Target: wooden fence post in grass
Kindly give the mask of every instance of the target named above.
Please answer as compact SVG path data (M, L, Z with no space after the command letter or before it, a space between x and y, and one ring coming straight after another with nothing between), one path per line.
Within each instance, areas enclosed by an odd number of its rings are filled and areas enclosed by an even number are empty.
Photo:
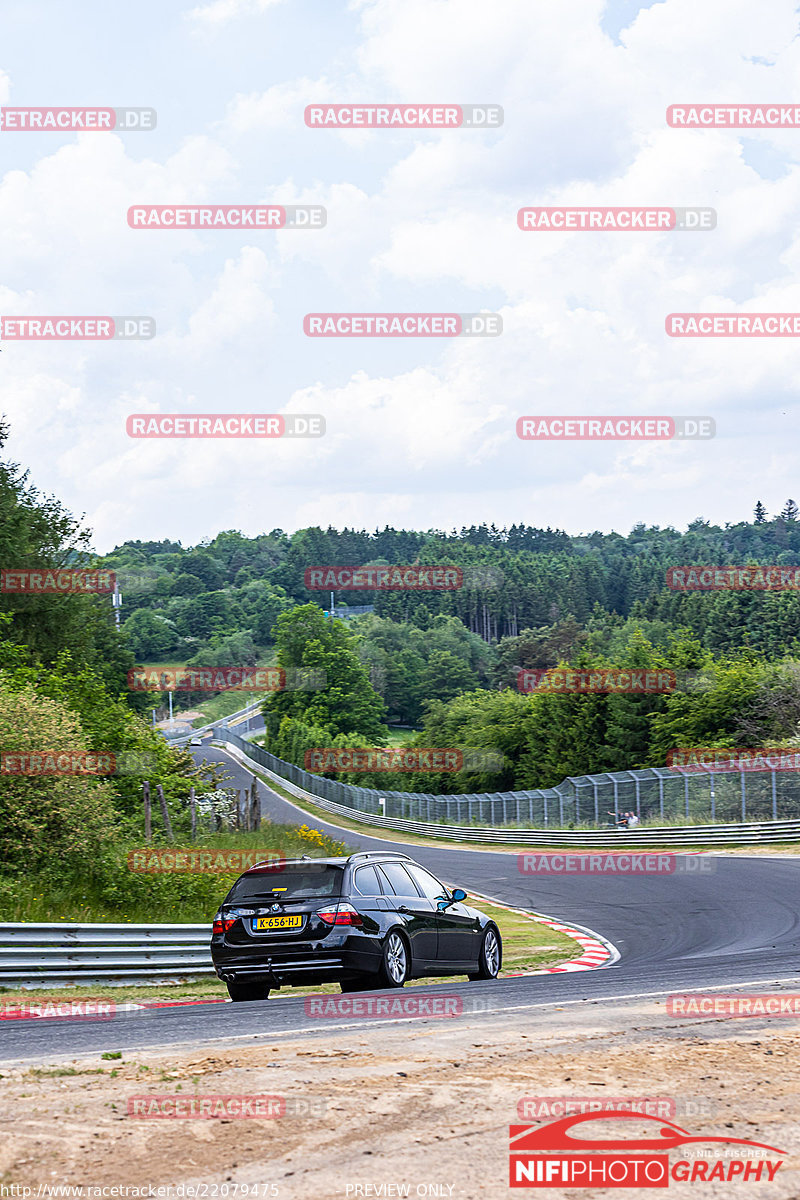
M146 779L143 783L144 824L146 843L150 843L152 835L151 818L151 808L150 785Z
M191 786L189 796L191 828L191 841L196 842L197 824L196 799L195 788Z
M174 839L173 833L162 784L157 784L156 791L160 806L162 816L167 837L171 843Z
M250 792L250 830L255 831L260 830L261 821L260 800L258 795L257 782L255 777L253 777Z

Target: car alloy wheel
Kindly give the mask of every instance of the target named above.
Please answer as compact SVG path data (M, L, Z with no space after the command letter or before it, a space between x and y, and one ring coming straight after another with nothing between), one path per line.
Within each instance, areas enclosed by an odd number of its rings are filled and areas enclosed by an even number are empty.
M500 962L499 946L498 942L493 930L489 929L486 934L483 946L483 958L485 967L488 975L495 978L499 970Z
M468 974L468 978L473 981L480 980L495 979L499 973L501 962L501 944L497 933L491 926L485 932L481 948L477 972Z
M409 965L406 944L402 936L396 932L392 932L387 939L384 949L384 957L382 974L385 981L390 987L402 987L408 978Z

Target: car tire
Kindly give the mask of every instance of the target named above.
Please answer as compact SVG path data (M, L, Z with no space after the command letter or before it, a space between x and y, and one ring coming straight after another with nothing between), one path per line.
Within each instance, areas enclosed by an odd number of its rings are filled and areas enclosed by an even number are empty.
M345 994L350 993L372 990L379 986L374 977L370 976L365 976L359 979L342 981L340 983L341 992Z
M383 945L383 957L378 976L379 980L379 986L393 988L402 988L410 975L411 964L410 953L407 941L399 931L395 929L390 932Z
M498 976L502 960L502 944L499 932L494 926L490 926L485 931L479 956L478 971L468 975L469 980L473 981L493 979Z
M230 999L234 1002L245 1002L261 1000L265 1000L269 997L270 991L268 987L254 983L241 983L229 982L226 984Z

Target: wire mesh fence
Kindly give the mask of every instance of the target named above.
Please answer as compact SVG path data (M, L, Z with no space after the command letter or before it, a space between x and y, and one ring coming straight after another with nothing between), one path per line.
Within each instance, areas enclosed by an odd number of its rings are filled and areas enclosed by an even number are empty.
M527 828L616 826L624 812L634 812L643 824L697 824L792 819L800 817L800 771L685 771L675 768L652 768L567 778L557 787L514 792L436 795L365 788L309 772L279 758L221 726L215 733L218 740L230 743L261 765L309 793L360 812L379 816L455 825L514 826Z

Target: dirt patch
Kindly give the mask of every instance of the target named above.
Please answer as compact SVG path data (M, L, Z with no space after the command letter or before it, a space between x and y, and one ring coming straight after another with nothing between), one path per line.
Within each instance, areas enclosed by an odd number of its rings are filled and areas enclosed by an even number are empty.
M763 1142L789 1152L773 1183L759 1183L759 1196L793 1198L800 1194L800 1082L797 1065L800 1037L795 1022L742 1020L677 1022L665 1016L663 1004L596 1004L588 1003L448 1020L381 1023L360 1031L340 1031L331 1042L332 1027L301 1037L264 1038L215 1050L125 1053L118 1063L96 1057L2 1070L0 1171L3 1183L135 1186L188 1183L261 1185L258 1195L301 1200L404 1194L379 1185L409 1185L409 1196L508 1197L508 1125L537 1121L517 1111L522 1097L644 1098L673 1105L668 1119L695 1135L738 1137ZM277 1119L145 1119L128 1115L133 1096L188 1097L268 1095L285 1098L288 1112ZM672 1196L730 1197L733 1183L671 1184ZM573 1194L588 1198L620 1193L583 1188ZM537 1189L540 1195L564 1197L564 1189Z

